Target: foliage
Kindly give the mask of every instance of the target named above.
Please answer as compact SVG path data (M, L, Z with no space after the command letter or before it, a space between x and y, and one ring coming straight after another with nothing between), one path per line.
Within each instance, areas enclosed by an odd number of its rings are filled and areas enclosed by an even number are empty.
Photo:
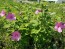
M2 48L5 49L36 49L34 48L41 49L55 49L60 47L61 48L60 46L62 46L62 41L61 38L62 40L61 34L57 33L59 32L54 31L54 28L55 22L62 21L64 22L65 14L64 15L65 11L64 5L65 5L65 4L56 4L52 3L44 2L45 3L41 2L40 4L38 3L31 4L25 3L19 3L8 0L7 1L5 0L1 1L3 0L0 0L0 12L3 8L6 12L6 13L11 12L15 14L16 18L16 20L12 21L7 20L5 17L6 16L0 17L0 42L1 40L0 48L4 47ZM19 41L12 41L10 37L11 37L11 33L15 31L19 31L21 34L21 40ZM35 14L36 9L40 9L44 12L40 12L39 14ZM57 44L56 42L57 40ZM60 40L60 44L59 42Z

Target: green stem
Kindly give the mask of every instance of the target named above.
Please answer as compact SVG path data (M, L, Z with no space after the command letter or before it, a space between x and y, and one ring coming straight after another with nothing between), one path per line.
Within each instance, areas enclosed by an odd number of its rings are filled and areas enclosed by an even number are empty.
M63 32L61 33L62 39L62 49L64 49L64 39Z

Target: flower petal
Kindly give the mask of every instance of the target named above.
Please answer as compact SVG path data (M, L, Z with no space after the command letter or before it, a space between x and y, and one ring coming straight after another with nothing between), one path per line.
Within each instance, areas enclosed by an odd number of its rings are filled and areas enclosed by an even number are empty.
M56 30L58 30L58 27L56 26L53 28Z
M6 17L7 19L12 20L16 20L16 18L14 14L12 13L8 13L8 15Z
M14 41L19 41L21 38L21 34L17 31L16 31L12 33L11 39Z
M61 31L62 33L62 30L60 26L58 29L59 34Z

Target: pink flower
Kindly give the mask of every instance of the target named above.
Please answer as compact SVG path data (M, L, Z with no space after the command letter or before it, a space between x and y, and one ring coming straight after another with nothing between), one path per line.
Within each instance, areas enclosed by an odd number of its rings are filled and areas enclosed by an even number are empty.
M8 15L6 17L7 19L12 20L16 20L16 18L14 14L12 13L8 13Z
M17 31L16 31L12 33L11 39L15 41L19 41L21 38L21 34Z
M55 27L54 27L56 31L60 32L59 33L63 31L61 30L65 28L65 24L61 22L57 22L59 23L56 23Z
M0 16L5 16L6 13L3 9L0 14Z
M39 14L37 13L42 12L42 10L37 10L36 9L35 14Z

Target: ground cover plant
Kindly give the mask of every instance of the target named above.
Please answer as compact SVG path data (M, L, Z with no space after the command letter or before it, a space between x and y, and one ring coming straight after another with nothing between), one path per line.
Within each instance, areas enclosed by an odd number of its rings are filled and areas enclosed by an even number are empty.
M65 6L64 2L63 4L58 4L46 2L39 2L41 3L34 2L33 4L25 3L21 3L15 2L12 0L11 1L9 0L5 1L7 0L0 0L0 49L64 49L65 45L64 42L65 44L65 38L64 40L65 32L64 34L65 30L64 32L65 26L65 18L64 20L65 16L65 7L63 6Z

